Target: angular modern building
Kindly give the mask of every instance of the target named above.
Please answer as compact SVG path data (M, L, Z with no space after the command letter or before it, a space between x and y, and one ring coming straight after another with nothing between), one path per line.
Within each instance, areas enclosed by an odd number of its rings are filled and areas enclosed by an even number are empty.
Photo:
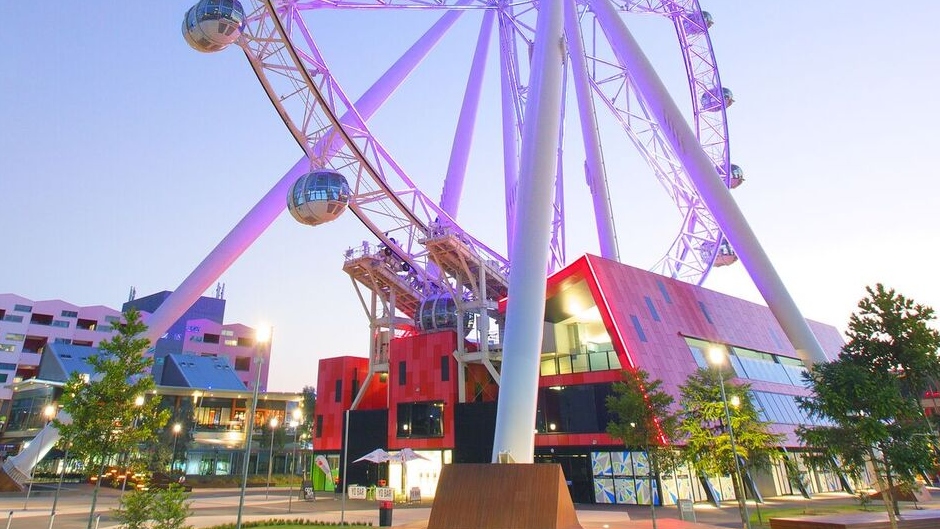
M47 420L42 415L42 407L55 401L54 388L66 379L69 372L88 370L83 360L97 351L101 341L111 338L115 334L114 324L121 320L123 311L131 307L139 309L145 321L171 293L165 291L126 302L120 311L102 306L81 307L61 300L34 301L14 294L0 294L0 420L0 455L11 456L20 452L40 431ZM224 398L233 401L226 405L220 404L206 421L218 423L205 428L219 432L219 439L207 438L211 453L217 454L218 444L233 452L244 433L239 425L244 419L245 400L257 384L260 392L267 393L267 382L271 353L271 343L256 341L256 330L243 324L223 324L225 300L220 298L200 297L148 352L155 357L151 375L165 393L178 397L208 394L212 392L228 392ZM216 457L221 469L231 463L231 458ZM223 430L236 430L241 433L221 435Z
M10 412L11 384L32 378L37 375L42 355L49 344L70 344L78 346L96 347L101 341L113 335L113 323L120 321L121 315L120 311L103 306L79 306L60 300L35 301L13 294L0 294L0 417L8 417Z
M11 384L33 378L37 375L43 353L48 345L55 344L95 347L114 334L113 324L121 320L121 312L133 306L143 313L144 322L171 293L165 291L125 302L120 310L100 306L80 306L60 300L35 301L13 294L0 294L0 417L8 417L10 412ZM165 356L172 353L185 353L202 356L227 358L243 385L252 390L256 380L260 380L260 391L266 391L270 356L270 344L255 345L255 329L241 324L223 324L225 299L203 296L157 341L152 350L155 360L153 375L159 385ZM259 364L254 361L257 357L263 358Z
M651 481L645 453L637 447L626 447L605 433L608 421L605 400L624 369L642 369L663 382L663 389L675 395L688 376L706 365L706 351L712 347L723 347L729 354L736 379L751 384L754 402L775 431L785 435L789 459L805 474L804 491L841 489L839 478L804 466L794 432L796 425L809 422L796 405L795 397L809 394L800 377L805 367L767 307L588 254L548 278L535 436L536 462L557 462L563 467L573 500L580 503L649 503L651 498L668 505L683 497L703 501L734 497L730 477L705 479L685 469ZM423 496L433 495L442 464L491 461L501 353L487 354L488 360L472 361L477 343L460 344L456 328L419 331L420 325L399 329L389 345L381 373L366 358L342 357L320 360L314 450L328 457L349 484L371 484L382 478L405 490L418 489ZM800 493L784 462L769 470L748 476L748 481L765 496ZM353 461L377 447L394 452L411 447L422 459L387 466ZM834 359L844 342L833 326L809 322L825 352Z
M226 357L177 353L163 356L162 382L146 398L160 398L162 408L169 410L171 419L160 436L160 442L174 448L167 470L197 475L226 475L239 473L245 457L246 421L252 407L252 391L247 389ZM72 373L95 376L87 356L101 353L98 348L53 342L44 349L37 376L12 385L13 394L10 419L0 438L0 443L10 454L17 453L23 445L42 444L55 440L37 437L50 434L44 427L51 418L43 413L50 405L54 410L65 383ZM299 437L298 424L291 424L295 411L301 408L303 400L299 393L264 392L258 399L253 422L255 435L249 454L249 467L253 473L264 472L270 463L274 471L283 472L295 467ZM64 460L62 450L48 450L26 464L36 466L28 472L37 479L53 480L66 463L72 468L77 462ZM16 475L9 463L17 463L14 457L4 463L3 470L9 475ZM273 445L272 420L276 426L279 442ZM121 465L120 459L116 454L113 465Z

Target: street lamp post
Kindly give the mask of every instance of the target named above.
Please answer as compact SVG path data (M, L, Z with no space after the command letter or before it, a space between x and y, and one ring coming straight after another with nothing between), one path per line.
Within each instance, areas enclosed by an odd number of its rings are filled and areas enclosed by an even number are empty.
M56 509L60 493L64 479L64 474L68 464L68 459L71 446L71 442L67 443L63 459L62 466L56 488L50 514L50 520L48 529L52 529L53 527L56 515Z
M35 439L38 443L40 450L37 450L32 467L30 470L30 477L26 496L23 509L25 511L27 507L31 492L35 475L35 471L40 459L41 449L43 438L46 428L54 417L56 412L56 406L52 404L48 404L43 409L42 414L45 419L45 423L37 439Z
M725 356L725 352L722 348L714 347L709 350L709 361L718 368L721 396L728 428L730 442L735 471L734 482L739 492L737 499L744 529L751 529L748 510L745 499L745 493L740 466L737 455L736 444L732 425L729 405L725 390L722 367L724 363Z
M275 431L279 423L277 418L275 417L270 419L269 425L271 429L271 439L269 453L268 470L266 484L265 499L268 499L273 466L273 454Z
M266 329L262 327L256 335L256 356L255 360L256 368L256 376L254 385L250 412L246 418L245 451L243 458L242 478L240 490L239 502L236 521L236 529L242 529L242 514L245 496L251 448L252 433L254 425L254 417L256 412L263 360L261 353L261 346L270 340L270 328ZM265 329L268 335L261 334Z
M181 432L182 426L180 423L174 423L172 430L174 438L174 442L170 465L170 474L172 474L174 469L175 465L177 450L177 444L179 433Z
M295 408L292 413L293 419L290 424L294 431L294 436L291 461L291 468L289 478L289 491L288 512L291 513L292 511L293 478L296 471L296 457L298 437L298 432L300 424L301 412L299 408Z
M123 495L126 489L126 485L129 477L128 473L129 469L128 461L130 457L130 452L125 452L124 461L123 478L121 490ZM145 399L143 395L138 395L135 399L134 404L138 411L136 412L132 426L133 430L137 428L139 416L139 409L143 406Z

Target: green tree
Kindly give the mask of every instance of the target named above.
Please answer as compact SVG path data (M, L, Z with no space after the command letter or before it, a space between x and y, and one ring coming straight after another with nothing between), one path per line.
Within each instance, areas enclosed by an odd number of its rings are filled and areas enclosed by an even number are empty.
M316 392L316 388L311 386L304 386L302 390L302 396L303 400L302 404L303 416L303 423L308 426L314 424L316 407L316 401L317 397Z
M191 504L188 500L191 494L178 485L172 483L167 489L158 491L155 496L151 509L151 516L154 522L153 529L191 529L192 526L185 524L188 518L192 513Z
M146 529L150 519L153 500L151 492L135 490L127 494L122 495L119 500L119 508L112 510L115 520L119 522L124 529Z
M144 398L154 390L155 383L148 373L154 359L143 355L150 343L146 338L139 338L146 329L135 308L124 313L124 322L114 324L118 331L113 337L100 343L98 353L89 356L87 361L91 369L91 376L76 372L71 374L64 387L61 402L62 408L71 418L71 422L54 421L62 436L71 442L71 453L85 461L87 468L97 469L99 477L110 458L134 450L139 444L152 440L157 430L166 424L170 412L160 409L160 398ZM100 481L99 479L93 492L88 527L92 527Z
M842 354L870 367L874 371L884 371L892 373L898 380L902 394L907 398L915 399L920 406L920 397L931 381L940 380L940 332L930 326L935 319L935 312L931 307L920 304L879 283L874 288L866 287L867 296L858 303L858 311L851 314L846 335L848 339Z
M170 484L168 488L163 490L136 490L122 496L119 501L119 508L112 511L116 519L124 529L192 529L186 522L188 518L192 513L191 504L189 498L190 494L177 484Z
M779 456L778 447L782 445L784 436L770 432L769 423L760 420L757 409L750 398L750 385L730 380L733 374L718 367L697 370L680 387L680 430L686 438L686 445L683 451L683 458L698 471L710 476L738 475L735 457L744 462L743 470L749 467L759 468L768 465L771 460ZM742 481L732 479L742 518L746 518L745 492L741 489L744 480L741 475ZM727 425L727 415L730 415L734 438L734 452L732 448L732 434ZM728 408L726 413L726 403L721 394L722 380L725 386Z
M651 514L653 528L657 526L654 496L653 492L662 470L675 468L674 451L669 447L670 442L675 442L678 436L678 416L673 410L674 398L661 389L662 381L658 379L650 381L648 373L641 369L634 372L622 371L622 380L611 385L613 393L606 398L606 406L611 419L606 428L607 433L613 437L620 440L628 447L637 447L645 449L650 462Z
M836 362L815 365L804 377L813 391L813 397L800 399L800 405L818 424L799 428L797 433L806 445L818 454L815 462L834 465L837 459L841 469L857 480L869 462L873 467L892 526L896 528L897 499L894 493L896 480L902 486L913 485L918 473L925 471L932 465L935 433L924 415L920 397L929 382L938 378L940 367L937 351L940 346L940 333L928 326L934 318L934 311L878 284L866 288L867 296L858 303L858 311L850 317L847 335L849 339Z

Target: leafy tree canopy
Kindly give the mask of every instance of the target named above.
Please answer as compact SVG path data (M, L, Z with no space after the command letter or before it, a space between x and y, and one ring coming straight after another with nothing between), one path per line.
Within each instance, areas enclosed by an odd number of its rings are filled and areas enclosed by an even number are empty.
M743 459L753 466L764 464L776 454L775 449L783 443L783 436L770 432L769 423L761 421L756 408L750 398L750 384L730 381L731 373L717 368L707 368L694 372L680 388L681 421L679 429L686 437L685 458L699 470L709 475L733 474L735 467L731 445L731 436L727 426L725 404L721 395L721 377L725 379L726 396L728 400L737 456Z
M666 460L672 452L666 448L670 443L674 443L678 435L678 416L673 410L674 398L661 389L662 380L649 380L649 374L641 369L634 372L624 371L622 381L614 383L612 387L613 394L609 395L606 400L607 409L612 419L608 424L606 430L612 437L622 440L626 446L647 449L650 457L658 468L669 466Z
M66 382L61 399L62 409L72 417L68 424L56 420L55 424L63 438L69 442L71 453L88 461L103 461L110 455L131 450L140 443L152 440L169 418L169 411L160 409L160 399L152 395L155 384L148 372L154 360L143 353L150 345L146 338L139 338L146 329L136 309L130 309L124 315L124 322L116 325L119 333L99 344L99 353L90 355L87 361L93 371L90 375L74 372Z

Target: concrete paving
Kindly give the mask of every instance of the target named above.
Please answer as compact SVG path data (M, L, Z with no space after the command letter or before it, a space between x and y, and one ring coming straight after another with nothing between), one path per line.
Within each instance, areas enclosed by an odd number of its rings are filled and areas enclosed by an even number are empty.
M270 489L252 488L246 492L242 521L301 518L314 521L335 522L343 521L379 525L379 510L376 501L348 500L344 502L332 494L320 494L316 500L297 499L298 490L294 489L294 497L289 500L287 488ZM53 489L36 487L27 501L25 493L0 493L0 523L7 529L50 529L51 509L55 494ZM236 521L240 492L236 489L195 489L191 495L193 514L187 522L198 529ZM576 505L579 520L584 529L645 529L651 527L649 506ZM730 502L719 509L712 506L699 504L694 507L697 524L681 523L677 507L657 507L656 512L658 529L673 529L740 528L742 524L736 503ZM88 529L90 505L93 488L89 485L65 485L60 493L52 529ZM430 503L395 505L392 517L392 526L413 529L426 527L430 511ZM118 506L121 490L102 488L90 529L112 529L119 526L110 511ZM854 497L843 493L817 494L811 501L798 498L776 498L768 501L764 507L790 505L819 509L830 503L854 503ZM921 508L940 509L940 490L933 489L933 500L920 504Z

